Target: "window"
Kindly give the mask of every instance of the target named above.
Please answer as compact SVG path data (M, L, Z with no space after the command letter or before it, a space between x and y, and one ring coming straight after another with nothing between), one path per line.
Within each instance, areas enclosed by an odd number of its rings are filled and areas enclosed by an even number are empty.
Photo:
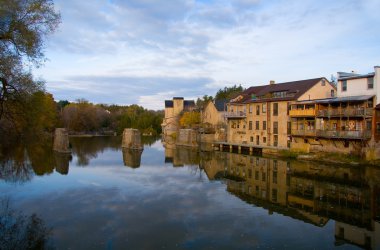
M335 91L333 90L331 90L331 97L334 97L335 95Z
M263 143L266 143L266 137L263 137Z
M344 80L341 82L342 84L341 90L343 91L347 91L347 82L348 81Z
M249 130L252 130L252 121L249 121Z
M325 79L322 79L321 81L321 85L324 86L326 85Z
M370 121L366 121L366 128L367 130L371 130L372 128L372 122Z
M266 113L267 108L267 104L265 103L263 103L262 106L262 113Z
M273 176L272 174L273 183L276 184L277 184L277 171L274 171L272 172Z
M273 146L277 147L278 145L278 135L274 135L274 141Z
M256 138L256 144L259 145L259 140L260 142L259 138L259 135L257 135Z
M255 171L255 179L258 180L259 180L259 171Z
M251 104L249 107L249 113L252 113L253 109L253 106Z
M259 166L259 158L256 158L256 166Z
M259 130L259 121L256 121L256 130Z
M278 114L278 103L273 103L273 116L277 116Z
M250 142L253 142L253 136L250 137Z
M380 123L376 123L376 128L377 134L380 134Z
M278 122L273 122L273 134L278 134Z
M277 189L272 189L272 200L273 202L277 202Z
M262 181L266 181L266 173L262 173Z
M263 130L264 130L268 129L266 127L266 121L263 121Z
M373 89L374 85L374 78L367 78L367 83L368 89Z
M248 178L252 178L252 170L250 169L248 169Z
M256 115L260 115L260 105L257 105L256 108Z
M291 122L287 122L287 134L290 135L291 133Z

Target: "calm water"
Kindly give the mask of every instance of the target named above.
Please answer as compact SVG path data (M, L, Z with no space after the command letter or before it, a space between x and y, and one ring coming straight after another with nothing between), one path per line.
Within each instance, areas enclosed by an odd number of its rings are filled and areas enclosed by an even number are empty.
M52 153L49 146L33 145L26 148L15 148L9 153L3 153L0 168L1 215L0 230L2 234L0 249L25 247L25 239L32 239L39 246L61 249L250 249L254 248L285 249L337 249L380 248L380 169L361 166L354 167L325 165L218 152L200 153L184 148L175 148L170 145L164 148L160 141L147 140L142 154L120 149L120 138L110 137L106 138L70 138L73 151L72 157ZM30 232L30 224L36 230Z

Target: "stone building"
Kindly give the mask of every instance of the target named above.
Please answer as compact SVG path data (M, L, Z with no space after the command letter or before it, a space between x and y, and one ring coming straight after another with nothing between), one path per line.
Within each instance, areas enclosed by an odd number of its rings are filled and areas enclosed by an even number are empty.
M227 141L230 143L253 145L257 147L264 147L276 149L285 149L290 147L290 137L291 125L289 113L290 107L295 102L308 100L328 98L335 95L336 88L324 77L312 79L281 83L276 84L272 81L267 85L248 88L248 89L229 102L226 116L228 124Z
M179 123L179 119L182 112L190 111L194 109L195 107L195 102L192 100L186 100L185 101L183 97L174 97L173 100L165 100L165 116L161 125L162 127L162 133L164 137L167 136L173 135L173 134L178 132L180 126Z

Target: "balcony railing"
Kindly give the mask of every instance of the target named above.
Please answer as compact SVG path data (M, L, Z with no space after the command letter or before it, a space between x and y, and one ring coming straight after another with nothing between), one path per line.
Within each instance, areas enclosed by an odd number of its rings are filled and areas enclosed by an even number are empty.
M298 117L311 116L315 116L316 114L316 110L314 109L306 109L304 110L291 110L289 111L289 115L292 117Z
M237 119L246 118L246 112L240 111L236 112L227 112L225 113L225 117L228 119Z
M316 136L318 137L333 138L352 139L370 139L371 137L371 131L367 130L346 131L326 130L317 130L316 132Z
M349 117L362 116L372 116L373 112L373 109L371 108L355 108L357 109L351 108L338 108L334 109L319 110L317 115L323 117L336 116L345 116Z
M291 135L294 136L310 136L315 137L316 135L316 131L314 130L295 130L295 129L291 131Z

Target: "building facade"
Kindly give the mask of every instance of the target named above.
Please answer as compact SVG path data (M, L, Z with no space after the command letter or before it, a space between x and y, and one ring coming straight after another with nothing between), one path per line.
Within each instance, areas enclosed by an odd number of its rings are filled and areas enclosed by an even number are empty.
M290 106L297 101L327 98L335 95L336 89L326 78L317 78L313 79L274 84L276 83L272 82L268 85L249 88L228 103L228 109L226 115L228 124L227 141L231 143L253 145L257 147L264 147L278 149L285 149L290 148L291 138L291 122L289 114Z
M181 113L184 112L193 110L195 107L195 102L192 100L186 100L185 101L183 97L175 97L171 100L165 100L165 116L161 125L162 127L162 133L164 137L173 135L173 134L178 132L180 126L179 125L179 121Z

